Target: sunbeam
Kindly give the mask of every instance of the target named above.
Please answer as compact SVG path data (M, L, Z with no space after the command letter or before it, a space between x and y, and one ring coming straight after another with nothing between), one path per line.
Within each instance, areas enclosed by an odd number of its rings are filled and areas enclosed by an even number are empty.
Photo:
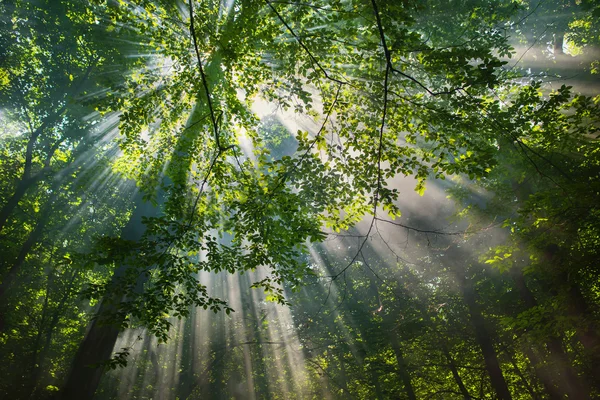
M0 398L53 400L338 399L499 399L590 399L600 397L600 188L599 5L592 1L418 1L144 0L37 0L0 2L0 354Z

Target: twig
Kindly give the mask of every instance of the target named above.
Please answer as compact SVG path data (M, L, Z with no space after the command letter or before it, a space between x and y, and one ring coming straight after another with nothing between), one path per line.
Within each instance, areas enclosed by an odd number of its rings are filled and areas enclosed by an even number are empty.
M429 234L444 235L452 236L453 235L464 235L472 232L465 231L447 232L435 230L429 230L416 228L409 226L396 222L376 217L375 220L387 223L407 229L413 231L421 233Z

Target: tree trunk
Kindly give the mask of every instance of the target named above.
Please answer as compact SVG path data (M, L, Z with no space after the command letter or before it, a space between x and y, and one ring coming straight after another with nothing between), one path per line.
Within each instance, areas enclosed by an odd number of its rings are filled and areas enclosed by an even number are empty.
M40 378L43 371L42 362L50 347L54 330L58 324L60 316L63 315L64 306L69 298L72 290L75 279L78 275L78 271L74 271L71 275L69 282L47 328L43 347L39 352L35 351L33 358L33 368L30 379L30 383L28 387L30 391L27 397L33 400L36 398L36 391L39 384ZM48 289L46 295L48 297Z
M10 287L18 275L24 262L32 247L38 242L44 231L45 226L49 216L52 202L49 201L39 218L33 231L29 235L23 244L18 254L16 259L3 277L0 286L0 332L4 332L6 328L6 316L5 314L6 296Z
M597 379L600 375L600 329L597 323L594 319L595 311L589 306L588 302L575 282L569 282L568 294L568 305L569 311L572 316L576 316L581 323L577 326L577 338L583 346L588 360L588 368L586 372L590 377L590 382L594 382L595 387L600 391L600 380Z
M99 384L104 368L100 365L109 360L120 331L120 321L115 321L111 324L103 324L94 318L89 327L87 333L78 350L72 363L70 372L59 398L65 400L91 399ZM142 216L151 217L158 216L160 210L159 206L143 202L141 193L137 193L135 201L137 206L127 225L123 229L121 237L126 240L136 241L141 239L145 231L145 226L142 222ZM109 313L113 310L114 301L118 303L121 299L104 298L97 313L98 317ZM122 265L114 272L113 281L124 274L128 267L127 265Z
M42 235L50 213L51 206L49 202L36 224L35 228L30 233L26 240L21 247L16 259L8 270L6 274L3 278L0 284L0 301L3 301L7 291L12 283L15 279L32 247L36 244Z
M405 360L396 334L392 333L390 336L390 343L396 357L398 368L398 374L404 385L404 388L409 400L417 400L414 390L408 368L408 366Z
M12 196L8 200L6 204L0 210L0 233L3 230L10 216L28 190L38 181L34 179L26 179L19 182Z
M115 344L120 330L118 326L112 325L101 325L97 318L92 321L85 338L80 346L78 351L72 364L72 368L62 392L61 398L65 400L69 400L92 399L100 381L104 368L100 364L110 359ZM109 311L110 306L103 302L98 313L100 315L104 312Z
M555 364L554 372L543 366L540 359L533 350L527 351L527 355L534 367L536 374L552 398L563 398L567 395L571 398L588 398L589 392L572 366L571 361L563 348L561 338L551 335L545 342L545 346L549 353L551 364ZM538 306L537 300L527 286L522 270L517 268L513 268L512 275L521 298L527 309L531 309Z
M464 276L464 270L463 274L459 275L459 279L463 293L464 300L469 310L471 322L475 330L476 340L481 349L484 359L486 368L493 388L500 400L513 400L511 395L501 369L494 346L487 328L479 306L476 301L476 294L471 282Z
M464 384L457 369L456 365L445 343L442 343L442 350L447 361L448 365L457 384L461 393L465 400L470 400L472 398Z

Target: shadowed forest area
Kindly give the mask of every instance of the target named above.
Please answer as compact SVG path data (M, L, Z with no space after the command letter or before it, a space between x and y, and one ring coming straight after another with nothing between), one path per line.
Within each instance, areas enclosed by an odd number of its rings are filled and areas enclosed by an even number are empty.
M600 3L585 0L0 0L0 398L45 400L346 399L580 400L600 398Z

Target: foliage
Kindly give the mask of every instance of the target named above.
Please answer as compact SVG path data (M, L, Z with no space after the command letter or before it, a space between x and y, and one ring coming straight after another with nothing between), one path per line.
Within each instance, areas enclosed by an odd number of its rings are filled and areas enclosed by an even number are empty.
M537 36L548 21L528 24L533 11L557 19L552 26L579 45L594 45L597 8L590 2L452 1L452 8L440 1L230 1L16 1L0 3L0 167L1 323L2 358L17 363L0 391L18 398L51 396L57 387L72 387L73 372L83 368L126 370L135 345L123 339L135 330L142 331L143 351L136 361L139 371L154 371L155 382L169 369L183 372L187 380L157 392L137 378L126 394L168 398L232 394L229 374L276 398L293 396L347 398L579 398L598 394L598 253L600 238L598 129L600 114L598 99L574 94L567 85L548 93L541 82L519 80L516 72L503 66L513 53L511 35L518 29ZM453 177L451 193L459 207L455 232L404 225L413 207L404 206L397 181L410 176L419 199L448 177ZM398 253L397 233L389 244L380 231L381 223L416 235L412 263ZM347 235L357 239L346 254L334 258L317 243ZM187 364L151 347L172 340L186 341ZM198 340L193 325L199 309L215 312L205 320L212 336ZM287 324L296 327L294 340L285 335L285 323L265 314L285 315L286 306L296 307ZM123 344L110 359L96 360L82 349L111 353L119 330ZM108 398L125 389L104 383L98 393ZM256 108L266 102L278 111L260 120ZM372 243L376 235L394 256L386 259ZM112 329L113 339L94 344L94 334ZM74 384L94 390L97 383L81 381ZM305 362L302 372L292 366L293 360ZM240 290L237 298L223 281ZM368 227L352 236L363 220ZM283 351L265 350L279 344Z

